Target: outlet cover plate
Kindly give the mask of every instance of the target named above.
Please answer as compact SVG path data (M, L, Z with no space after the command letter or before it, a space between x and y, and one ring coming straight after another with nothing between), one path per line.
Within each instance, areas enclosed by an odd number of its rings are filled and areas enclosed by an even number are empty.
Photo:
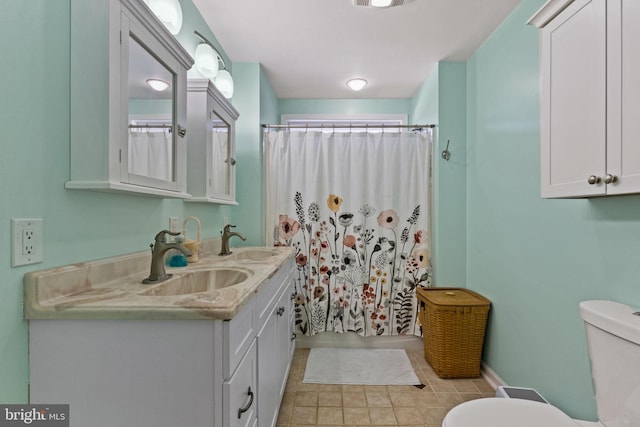
M11 266L14 267L30 264L39 263L43 261L43 219L11 219L11 225L12 239Z

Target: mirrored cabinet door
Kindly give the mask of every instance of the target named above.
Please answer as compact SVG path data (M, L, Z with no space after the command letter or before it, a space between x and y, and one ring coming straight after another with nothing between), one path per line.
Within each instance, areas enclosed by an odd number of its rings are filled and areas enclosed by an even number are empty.
M229 100L222 95L211 81L207 79L189 79L188 84L188 125L190 132L188 151L188 190L192 197L189 201L228 204L237 204L235 197L235 123L239 115Z
M186 179L186 74L194 60L141 0L71 0L71 176L65 188L123 192L162 197L188 198Z

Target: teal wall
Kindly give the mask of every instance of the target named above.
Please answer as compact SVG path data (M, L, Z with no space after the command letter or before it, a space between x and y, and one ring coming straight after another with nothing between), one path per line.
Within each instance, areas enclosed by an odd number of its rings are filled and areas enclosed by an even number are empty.
M467 286L487 296L493 302L484 360L503 380L512 385L533 387L572 416L595 420L595 411L584 330L578 311L579 301L591 299L609 299L640 306L639 272L637 260L640 248L640 195L607 198L553 200L540 198L538 34L536 28L524 24L542 4L544 0L524 0L467 63L468 124L467 183Z
M281 114L342 114L346 115L369 114L409 114L410 108L410 100L406 99L281 99L279 102L279 109ZM279 117L276 123L280 123Z
M411 122L436 124L434 131L432 197L432 226L433 248L434 284L438 286L465 286L466 282L466 99L466 63L458 62L440 62L430 74L411 100ZM450 161L445 161L440 154L447 146L449 140Z

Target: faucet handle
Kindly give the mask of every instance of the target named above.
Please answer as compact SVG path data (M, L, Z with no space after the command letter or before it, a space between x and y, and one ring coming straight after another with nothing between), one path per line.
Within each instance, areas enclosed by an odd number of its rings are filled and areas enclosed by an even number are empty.
M166 234L172 235L173 236L177 236L181 234L180 232L174 232L167 230L161 230L155 237L155 241L157 242L161 242L166 243Z
M230 228L234 228L237 226L235 225L228 224L224 226L225 233L226 232L228 232Z

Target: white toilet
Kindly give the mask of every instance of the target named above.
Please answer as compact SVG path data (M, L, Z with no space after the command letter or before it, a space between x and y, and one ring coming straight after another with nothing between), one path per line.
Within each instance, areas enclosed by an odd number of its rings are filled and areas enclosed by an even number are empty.
M446 416L442 423L443 427L584 427L640 427L640 315L632 310L629 306L609 301L587 301L580 304L580 315L585 323L588 348L594 385L596 392L596 402L599 422L590 422L574 420L552 405L529 400L513 398L492 398L473 400L454 407Z

